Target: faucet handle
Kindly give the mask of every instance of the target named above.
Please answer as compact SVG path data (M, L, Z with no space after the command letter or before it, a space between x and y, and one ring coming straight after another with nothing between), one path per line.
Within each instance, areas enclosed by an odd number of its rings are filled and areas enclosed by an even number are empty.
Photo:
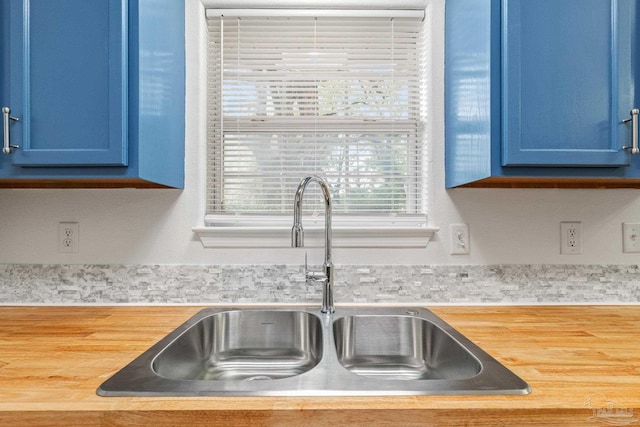
M308 267L308 253L309 252L305 251L305 256L304 269L305 279L306 281L310 280L311 277L310 276L314 274L313 272L309 272Z
M310 282L323 283L327 281L328 279L327 275L323 272L319 271L308 271L308 254L305 250L305 262L304 266L305 276L305 281Z

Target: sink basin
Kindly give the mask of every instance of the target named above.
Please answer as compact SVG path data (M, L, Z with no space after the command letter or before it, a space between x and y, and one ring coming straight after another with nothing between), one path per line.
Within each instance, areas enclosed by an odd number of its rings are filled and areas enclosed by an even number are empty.
M467 349L440 328L427 320L411 316L354 316L342 317L333 323L333 333L338 359L341 365L355 374L383 380L412 380L461 379L472 378L481 371L482 365Z
M531 390L525 382L430 311L422 308L339 308L331 315L321 313L319 308L269 308L257 309L211 308L200 311L102 384L96 392L102 396L349 396L362 395L527 394Z
M202 318L159 353L152 363L152 368L155 373L164 378L178 380L265 380L285 378L301 374L317 365L322 355L322 330L319 318L309 313L298 311L241 311L237 310L218 313Z

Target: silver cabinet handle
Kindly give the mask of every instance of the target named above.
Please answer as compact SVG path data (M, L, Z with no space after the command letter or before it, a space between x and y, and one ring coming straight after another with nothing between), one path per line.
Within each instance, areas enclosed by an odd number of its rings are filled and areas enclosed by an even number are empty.
M10 154L12 149L18 149L19 147L10 143L10 122L13 121L17 122L19 119L15 117L10 117L10 108L6 107L2 107L3 121L4 139L3 137L4 142L2 152L5 154Z
M632 146L624 146L622 149L629 150L632 155L640 154L640 150L638 138L638 131L639 133L638 124L638 117L640 113L640 109L632 109L630 112L631 118L623 120L623 123L631 122L632 126Z

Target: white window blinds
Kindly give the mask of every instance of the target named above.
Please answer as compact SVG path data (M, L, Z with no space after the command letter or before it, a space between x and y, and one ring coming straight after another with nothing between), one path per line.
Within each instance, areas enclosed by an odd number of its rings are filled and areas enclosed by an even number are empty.
M421 105L421 45L423 21L414 18L328 17L208 17L208 189L207 214L228 213L291 213L295 189L301 178L312 173L324 176L331 185L336 213L416 214L424 212L424 158ZM321 197L307 196L308 204Z

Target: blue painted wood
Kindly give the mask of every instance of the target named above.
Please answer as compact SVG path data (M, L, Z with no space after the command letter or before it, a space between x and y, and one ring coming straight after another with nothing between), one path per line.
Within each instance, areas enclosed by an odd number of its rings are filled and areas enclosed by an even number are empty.
M127 86L126 1L120 0L106 0L90 2L83 0L10 0L11 28L11 106L13 113L21 119L11 138L21 147L12 156L12 164L28 166L127 165Z
M9 62L8 58L9 52L9 11L8 2L4 1L0 3L0 107L9 106L8 91ZM0 162L0 169L2 166Z
M627 142L627 126L620 123L633 105L628 105L625 111L619 111L618 94L632 88L628 72L619 69L619 42L630 40L629 33L621 34L618 25L618 1L613 0L502 0L503 116L503 165L621 166L629 164L630 156L620 148Z
M10 106L8 93L9 85L9 4L5 1L1 1L0 4L0 107ZM2 159L0 157L0 174L2 173L3 165Z
M138 54L131 57L130 73L136 85L129 94L135 100L136 108L132 108L131 138L136 141L138 149L139 174L146 179L174 187L182 187L184 178L185 104L185 51L184 0L137 0L137 10L133 14L136 18L132 25L136 37L130 40L139 44L145 48L130 48Z
M491 40L500 34L491 30L500 25L500 7L499 0L488 1L448 0L445 4L445 55L446 59L445 76L445 141L446 187L452 187L491 176L491 163L492 141L498 138L500 109L499 94L499 86L491 83L499 79L499 68L491 65L500 59L499 52L492 48L496 42Z
M72 185L73 179L116 179L136 179L182 189L184 182L185 70L184 19L184 0L119 0L99 0L110 7L116 3L125 8L118 14L129 19L122 26L122 38L126 43L125 49L117 48L129 54L122 62L119 77L128 83L124 103L116 113L124 114L125 132L127 166L96 165L92 162L74 164L69 167L64 159L57 158L62 166L24 166L13 163L14 153L9 156L0 155L0 179L26 179L65 180L67 185ZM14 3L18 0L3 0L0 4L0 22L8 22L9 2ZM93 145L86 152L102 150L99 143L92 140L87 143ZM59 149L64 155L74 156L75 147ZM57 65L58 61L52 57L52 63L42 65L46 70ZM0 28L2 34L15 24L12 16L10 24ZM1 55L3 65L9 62L7 55ZM7 75L0 77L3 84L9 80ZM109 125L109 132L112 136L116 131ZM38 122L33 118L30 126L35 126ZM104 16L91 18L106 21ZM102 67L98 72L111 73ZM10 46L7 40L3 40L3 46ZM79 57L73 57L73 62L80 62ZM80 9L74 9L75 13L80 13ZM93 4L97 2L80 1Z
M640 156L633 157L629 166L582 165L578 162L566 166L550 165L545 159L543 165L513 166L503 164L503 147L511 143L502 133L502 118L506 108L502 103L505 96L503 92L502 33L502 0L446 0L445 49L445 124L446 186L450 188L492 177L508 177L517 178L538 177L561 178L640 178ZM635 0L617 0L617 27L620 34L628 34L617 41L617 68L618 84L621 89L617 95L617 105L611 104L611 111L617 108L624 119L632 106L640 105L640 52L637 48L640 37L640 7ZM618 123L618 144L628 145L630 140L630 126ZM479 114L473 114L473 110L490 112L490 120ZM487 14L491 14L491 25L487 27ZM551 138L558 144L555 132L550 132ZM460 109L468 112L464 114L455 114ZM475 104L474 108L460 108ZM490 167L485 163L490 156ZM468 62L476 64L472 67L467 66ZM531 6L538 2L526 2ZM602 127L610 127L607 121ZM473 36L477 40L466 40ZM471 90L464 90L470 84ZM559 97L551 96L552 101Z

